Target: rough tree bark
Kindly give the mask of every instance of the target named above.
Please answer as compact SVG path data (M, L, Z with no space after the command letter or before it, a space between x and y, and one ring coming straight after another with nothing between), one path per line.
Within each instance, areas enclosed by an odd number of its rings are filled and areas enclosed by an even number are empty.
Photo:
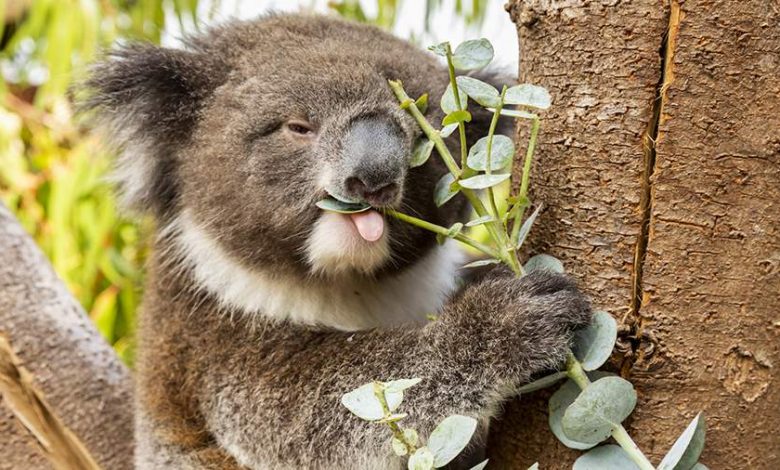
M547 206L535 230L532 251L547 252L561 258L599 305L623 323L621 346L612 361L613 368L635 384L640 400L627 429L656 464L696 413L703 410L710 426L702 462L714 469L780 469L780 382L780 48L780 6L775 0L669 1L572 1L520 0L506 5L518 27L521 49L520 80L545 85L554 94L554 109L545 115L533 178L534 198ZM490 456L500 468L525 468L538 459L542 469L569 468L578 454L560 445L546 428L546 392L512 403L491 436Z
M132 404L130 375L112 349L100 336L78 303L69 293L44 256L5 207L0 204L0 398L0 470L95 468L94 463L105 469L132 469Z

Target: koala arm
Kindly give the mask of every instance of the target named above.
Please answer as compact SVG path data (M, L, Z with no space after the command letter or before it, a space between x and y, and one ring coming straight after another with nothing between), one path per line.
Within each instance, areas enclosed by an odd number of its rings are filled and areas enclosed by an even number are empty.
M341 395L369 381L419 377L424 381L408 391L399 411L410 415L403 423L427 434L442 418L455 413L488 419L517 386L528 380L533 373L558 366L564 361L573 330L588 322L590 306L568 278L559 275L537 274L518 280L502 273L490 275L465 289L444 311L439 319L422 328L351 333L315 331L300 327L268 327L251 341L261 341L267 354L256 369L258 348L246 343L223 354L213 350L212 360L220 362L205 368L211 375L203 380L212 388L203 395L203 412L216 441L245 465L255 468L279 458L295 467L335 459L334 449L358 449L362 452L378 451L388 440L387 430L351 415L340 403Z

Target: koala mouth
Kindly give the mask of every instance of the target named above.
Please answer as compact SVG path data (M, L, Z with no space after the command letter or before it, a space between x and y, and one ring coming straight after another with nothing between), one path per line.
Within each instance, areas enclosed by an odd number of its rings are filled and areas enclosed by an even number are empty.
M365 240L369 242L375 242L382 238L385 228L385 221L383 215L373 208L366 211L348 214L345 215L350 218L360 236Z

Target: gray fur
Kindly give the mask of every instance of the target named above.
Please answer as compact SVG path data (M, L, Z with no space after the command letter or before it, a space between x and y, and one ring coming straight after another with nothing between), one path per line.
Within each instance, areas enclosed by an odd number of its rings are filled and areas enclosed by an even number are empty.
M437 157L408 172L403 164L420 132L412 119L400 109L385 80L401 79L412 97L428 92L436 104L447 83L446 70L429 54L373 28L319 16L271 15L253 21L229 23L191 40L183 51L136 44L119 50L96 67L86 87L91 96L86 104L123 152L119 180L129 204L154 214L161 229L155 246L138 334L138 468L393 468L401 464L390 453L387 431L351 416L339 403L340 395L370 380L421 377L424 381L408 393L404 406L410 424L426 434L444 416L455 413L476 416L485 426L515 389L535 373L561 365L574 330L588 322L591 307L567 277L551 274L534 274L519 280L498 268L454 294L455 258L442 256L431 233L388 219L385 237L371 246L334 237L346 219L321 213L313 204L329 191L348 190L347 177L358 174L369 193L390 183L399 184L398 193L374 201L446 226L464 217L465 201L458 197L440 209L432 203L432 187L446 170ZM468 142L486 133L490 115L475 111ZM317 265L325 248L346 253L338 263ZM434 322L419 321L427 313L425 305L435 306L441 316ZM432 105L427 118L439 123L442 114ZM290 128L289 122L305 122L311 133ZM434 301L426 304L419 295L429 292ZM287 302L297 296L307 297L303 303Z

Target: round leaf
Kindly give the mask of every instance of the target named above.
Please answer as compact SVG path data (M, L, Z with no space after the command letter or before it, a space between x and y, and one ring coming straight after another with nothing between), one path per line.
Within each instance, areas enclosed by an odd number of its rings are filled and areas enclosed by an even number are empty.
M495 186L509 178L510 174L507 173L503 174L477 175L460 181L460 185L465 188L474 189L483 189Z
M601 311L597 311L593 315L590 325L576 333L573 351L583 368L587 371L595 370L607 361L611 354L617 339L617 323L608 313Z
M411 444L416 446L419 442L419 438L418 434L416 430L409 428L407 428L403 430L403 435L405 440Z
M496 88L489 84L475 78L467 76L459 76L455 79L459 89L465 91L470 98L479 104L485 107L497 107L500 103L500 95Z
M529 383L523 386L518 389L518 393L528 393L548 387L552 385L565 378L567 375L565 371L561 371L546 376Z
M455 68L459 70L470 70L483 68L492 61L494 54L494 49L490 42L486 39L482 38L477 40L469 40L462 43L456 48L452 56L452 63Z
M344 394L341 398L341 404L354 414L362 419L369 421L375 421L384 417L384 412L380 401L375 392L375 383L368 383L348 393Z
M539 86L528 84L521 84L507 89L505 96L505 103L519 105L528 106L540 109L548 109L551 104L551 97L548 91L544 88Z
M472 118L471 114L465 110L457 110L459 111L454 111L448 114L443 118L442 125L446 127L447 125L457 124L461 122L471 122Z
M444 57L446 57L447 53L447 50L448 42L443 42L438 44L434 45L428 47L428 51L429 50L435 54Z
M421 447L416 450L409 459L407 466L409 470L429 470L434 468L434 456L430 450L426 447Z
M573 466L573 470L639 470L639 467L632 461L621 447L616 445L604 445L596 448L579 457L575 462Z
M563 433L561 421L567 408L574 402L580 393L580 389L576 383L571 380L567 380L550 398L548 405L548 422L551 430L561 443L568 447L573 449L584 450L594 447L596 445L576 441L570 438Z
M706 430L706 423L700 412L689 425L677 440L659 465L657 470L688 470L695 465L703 449L704 445Z
M476 429L477 423L476 419L470 417L458 415L454 415L446 418L433 430L428 440L428 447L434 455L434 467L439 468L447 464L459 454L467 445Z
M327 211L348 214L362 212L370 209L370 205L362 203L354 203L344 202L331 197L316 202L316 206Z
M451 173L447 173L436 183L434 190L434 201L438 208L443 205L458 193L458 191L452 191L451 186L455 179Z
M633 410L636 404L636 393L631 383L619 377L605 377L594 382L584 389L571 405L567 408L561 421L562 428L566 436L579 442L591 444L598 444L609 437L614 427L618 426Z
M413 149L412 156L409 167L414 168L421 166L426 163L431 154L434 147L434 142L426 138L421 138L417 143Z
M405 444L394 436L391 440L391 446L394 453L398 456L404 456L407 454L408 450Z
M440 105L443 111L447 114L454 112L460 109L456 106L456 103L451 82L447 87L444 93L441 98ZM461 105L460 110L467 110L467 101L468 97L466 93L459 90L459 100Z
M564 273L564 268L562 262L556 258L545 254L540 254L532 257L527 261L524 267L526 272L531 272L541 270L546 270L558 273Z
M503 135L494 135L492 144L491 153L490 169L494 171L499 170L509 165L514 157L515 149L512 139ZM474 144L469 151L467 161L467 165L474 170L483 171L487 170L487 151L488 137L483 137Z

